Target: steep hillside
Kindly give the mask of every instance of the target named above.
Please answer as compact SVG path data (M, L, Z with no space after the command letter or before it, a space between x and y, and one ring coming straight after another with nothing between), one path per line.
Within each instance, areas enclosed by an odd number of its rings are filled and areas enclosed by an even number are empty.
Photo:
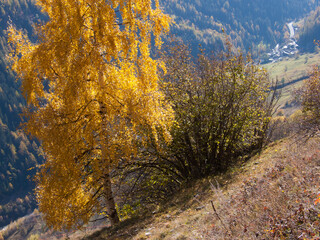
M320 207L314 203L317 198L320 187L319 179L320 175L320 166L319 139L313 139L306 143L291 139L287 139L275 143L263 151L260 156L256 156L246 163L235 167L226 174L205 179L194 183L192 187L185 188L172 199L168 200L166 205L156 206L152 209L145 209L144 213L123 222L119 226L112 229L106 227L102 229L91 227L77 231L66 233L61 233L49 231L44 226L40 216L35 214L11 224L4 230L0 232L4 238L9 240L24 239L71 239L84 239L88 240L101 239L127 240L132 239L138 240L175 239L308 239L318 239L320 235L319 229L320 215Z
M319 205L314 204L320 185L318 180L320 175L319 166L319 139L314 139L306 144L301 142L295 143L291 140L287 140L276 143L267 149L258 157L252 159L241 167L233 169L225 178L218 177L195 184L192 188L177 196L164 212L155 214L143 224L135 224L133 228L137 233L127 231L123 232L114 232L106 231L98 235L101 239L187 239L315 239L319 238L319 216L320 210ZM98 239L88 237L86 239Z
M13 75L7 67L6 55L8 51L6 36L7 23L11 21L19 27L25 29L30 32L32 23L36 22L39 11L34 7L32 1L20 0L11 0L9 1L1 1L0 8L0 227L9 223L13 220L30 212L35 208L35 201L30 193L33 189L33 185L28 176L32 176L36 170L29 170L36 166L39 162L38 154L39 150L37 142L28 138L19 127L21 120L20 115L24 104L24 100L19 91L19 82L16 82Z
M300 21L300 25L302 25L302 29L300 30L299 39L299 44L304 52L312 52L319 51L319 47L315 44L315 41L319 41L320 39L319 35L320 29L320 7L319 7L313 11L311 11L309 15L307 17Z

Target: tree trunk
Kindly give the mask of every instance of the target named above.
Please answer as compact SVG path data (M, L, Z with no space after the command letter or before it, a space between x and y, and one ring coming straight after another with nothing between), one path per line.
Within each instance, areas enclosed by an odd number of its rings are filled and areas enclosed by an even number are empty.
M109 167L105 167L105 169L108 169L108 172L105 172L105 174L103 182L104 192L105 202L107 214L112 226L118 223L119 221L118 213L117 212L113 195L112 190L111 179L109 171Z
M118 223L119 221L118 213L117 212L113 195L112 188L110 172L110 163L111 165L110 159L107 158L107 134L108 136L106 117L106 109L104 103L100 102L100 106L101 122L102 133L100 137L101 143L101 166L104 170L103 175L103 185L104 197L106 209L107 214L112 226Z

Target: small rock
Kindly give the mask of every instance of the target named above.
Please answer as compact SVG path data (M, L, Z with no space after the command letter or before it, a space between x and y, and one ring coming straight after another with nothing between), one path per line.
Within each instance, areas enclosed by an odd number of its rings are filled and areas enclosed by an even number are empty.
M198 211L203 209L204 208L206 207L204 206L198 206L200 207L196 207L195 210Z
M146 232L145 234L146 236L150 236L151 234L151 232Z

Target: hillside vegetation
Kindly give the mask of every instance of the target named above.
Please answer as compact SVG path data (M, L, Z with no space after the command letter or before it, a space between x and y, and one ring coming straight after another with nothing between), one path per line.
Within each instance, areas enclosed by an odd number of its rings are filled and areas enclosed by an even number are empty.
M133 225L127 230L113 231L107 230L94 237L88 237L83 239L144 239L283 239L316 239L319 235L319 219L320 207L314 204L319 190L319 168L320 154L318 149L319 139L314 139L306 144L301 145L301 142L295 142L287 140L276 143L264 150L261 155L252 159L247 163L241 166L233 168L228 174L197 182L194 186L181 192L164 208L163 212L153 214L143 222Z
M182 128L175 126L172 131L174 142L171 149L164 153L151 144L146 152L139 156L140 163L133 165L120 164L118 172L113 175L115 186L120 192L118 197L120 217L124 219L136 216L136 212L141 210L141 205L151 204L151 208L146 211L148 218L141 218L141 224L131 226L129 221L122 224L129 224L128 230L123 230L120 225L119 234L113 231L99 232L94 235L134 238L173 239L206 238L226 236L251 239L256 234L260 237L278 237L280 233L294 238L298 234L295 230L295 217L301 218L301 214L313 216L303 222L299 234L303 236L317 236L318 232L312 230L318 220L310 211L316 189L308 190L310 203L302 208L292 202L292 208L283 213L284 220L279 218L275 212L278 208L268 211L272 206L263 207L258 204L253 193L253 188L264 196L271 192L278 194L274 187L263 191L261 183L270 182L272 186L277 186L284 170L266 156L272 151L279 152L281 148L285 151L287 142L269 149L252 169L252 175L257 177L254 181L243 179L249 176L241 173L244 169L251 171L251 164L230 170L226 175L218 175L239 159L246 159L252 155L252 150L260 150L262 145L261 136L265 133L269 111L265 107L267 96L246 95L247 86L252 86L252 82L238 82L235 77L233 85L226 81L222 81L212 69L230 73L220 66L218 60L214 60L212 65L208 64L212 59L203 55L195 69L191 63L184 68L175 66L168 81L172 83L174 78L181 80L174 72L184 72L182 87L167 88L167 97L173 99ZM160 2L165 12L170 14L176 22L171 31L190 45L195 53L200 42L205 52L226 48L224 32L231 37L231 43L245 51L251 50L256 57L288 36L286 23L290 21L304 16L317 6L318 1L306 0L261 0L253 1L231 0L216 1L202 0L193 1L163 0ZM20 92L20 82L15 82L15 76L7 67L7 28L9 23L26 32L32 41L36 41L31 25L46 19L35 6L33 0L8 0L0 2L0 212L0 228L21 216L31 213L36 206L32 191L35 185L31 180L42 161L42 151L36 139L31 139L20 129L21 115L25 102ZM291 110L285 115L289 115L297 108L291 97L293 88L291 82L308 76L310 66L319 62L320 57L317 53L299 56L266 66L272 78L277 78L284 85L281 106ZM23 227L24 219L1 232L4 237L10 239L25 239L37 234L44 234L46 227L38 215L31 215L35 220L37 227L29 222L29 227ZM266 74L258 68L246 69L236 65L235 61L229 61L226 66L240 79L251 71L261 78L261 86L253 84L260 94L266 92ZM301 45L313 38L319 23L319 9L310 14L300 36ZM288 194L285 199L296 201L291 195L302 196L299 189L293 189L295 181L280 188ZM185 184L190 184L191 179L214 173L218 176L219 187L213 177L196 183L195 187L185 189ZM283 152L284 159L281 166L301 164L301 158L291 159L289 152ZM318 176L311 168L318 169L316 163L308 160L304 166L306 172ZM168 200L168 196L176 192L182 185L184 190L169 203L173 206L159 204ZM236 203L228 196L230 188L240 196L247 194L250 199L235 198ZM235 97L242 93L249 100L256 99L257 103L252 105L249 101L241 103ZM293 169L284 172L294 178L303 179L304 175ZM240 210L243 224L232 212L227 212L233 207ZM228 121L230 128L225 128L227 117L231 114L236 121ZM250 219L259 218L262 210L260 225L254 225ZM194 83L199 82L210 87L209 91ZM276 177L272 178L268 170L269 167L275 171ZM216 125L204 124L209 123L208 112ZM257 166L261 166L261 175L254 173ZM249 204L247 209L240 209L240 203ZM212 97L211 101L200 97L206 94ZM308 159L314 158L301 150L301 156L306 155ZM147 228L144 227L150 219L154 222ZM235 114L234 109L242 109L241 114ZM53 232L46 232L43 238L47 238ZM229 89L221 94L216 89ZM87 173L91 173L91 168L85 165ZM273 200L266 198L258 200L268 202ZM240 185L230 185L230 180ZM281 227L282 222L287 222L286 227ZM246 189L251 187L250 194L246 193ZM245 140L240 142L241 136L245 136ZM236 84L239 91L233 91ZM191 197L199 193L201 197ZM309 183L301 188L307 189ZM136 199L129 194L136 194ZM160 212L151 214L156 209ZM244 59L241 54L239 62ZM277 159L277 155L269 154ZM197 168L200 161L201 169ZM258 231L259 226L264 232ZM228 57L222 54L222 59ZM315 149L314 156L318 157ZM181 202L178 198L186 199ZM82 236L83 232L76 232ZM164 142L162 147L167 147ZM173 180L173 175L178 176ZM19 226L20 230L14 229Z
M263 152L246 163L235 166L225 174L207 178L193 183L191 187L185 188L178 193L164 205L159 205L143 210L143 214L138 214L131 220L127 220L114 229L109 228L101 229L104 225L98 226L93 234L93 227L79 231L67 233L52 233L44 228L40 218L35 215L31 219L21 220L12 224L5 230L0 232L5 239L26 239L37 236L41 239L65 239L68 235L69 239L116 239L120 240L139 239L256 239L315 239L319 238L320 208L314 202L319 191L320 185L318 180L320 176L320 153L318 149L320 139L313 139L304 144L296 139L286 139L275 143L266 148Z
M299 31L300 32L298 37L299 41L299 45L301 46L301 50L305 51L306 52L312 52L319 51L319 48L315 43L320 40L319 34L318 34L320 30L320 9L319 7L312 11L311 11L309 15L298 23L303 26L301 28Z

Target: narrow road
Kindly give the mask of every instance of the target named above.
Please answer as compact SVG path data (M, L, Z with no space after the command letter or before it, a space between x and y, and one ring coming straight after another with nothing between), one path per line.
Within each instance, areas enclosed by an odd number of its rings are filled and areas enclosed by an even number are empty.
M290 32L290 38L294 38L295 32L293 26L293 22L291 22L287 24Z

